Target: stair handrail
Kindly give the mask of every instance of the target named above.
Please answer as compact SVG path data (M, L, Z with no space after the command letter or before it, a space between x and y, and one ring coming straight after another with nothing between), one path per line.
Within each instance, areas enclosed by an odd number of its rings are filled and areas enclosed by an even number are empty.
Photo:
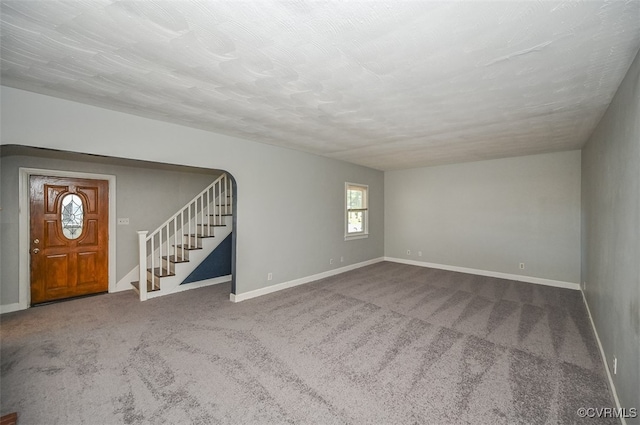
M182 213L187 210L190 205L195 203L199 198L209 190L215 187L217 183L224 180L226 182L228 174L224 173L220 176L213 182L199 193L181 209L171 217L167 220L155 230L147 235L147 241L156 234L163 228L169 224ZM215 200L210 201L216 201Z
M184 232L185 221L184 217L187 213L188 241L188 247L192 248L191 223L194 219L195 231L197 236L198 214L201 218L202 234L204 234L205 218L205 208L207 217L213 217L215 224L221 224L222 216L232 213L232 201L233 187L227 173L223 173L215 180L156 229L152 232L138 231L139 241L139 285L140 301L147 300L147 259L148 255L147 244L150 243L152 284L155 285L155 251L154 240L158 235L158 262L162 271L162 258L163 250L162 231L166 232L164 242L167 246L166 251L169 259L170 228L173 223L174 257L178 256L178 218L180 218L180 230ZM186 242L181 238L181 258L185 257L184 253ZM207 235L212 237L211 224L210 220L207 229ZM213 214L211 214L211 206L213 206ZM221 199L224 194L225 199Z

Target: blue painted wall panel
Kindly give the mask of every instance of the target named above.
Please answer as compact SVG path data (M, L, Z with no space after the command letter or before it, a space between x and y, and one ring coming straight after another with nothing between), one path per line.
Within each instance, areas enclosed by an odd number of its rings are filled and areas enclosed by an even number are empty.
M229 234L220 245L214 249L214 250L181 284L185 284L204 280L222 276L231 275L232 241L232 234Z

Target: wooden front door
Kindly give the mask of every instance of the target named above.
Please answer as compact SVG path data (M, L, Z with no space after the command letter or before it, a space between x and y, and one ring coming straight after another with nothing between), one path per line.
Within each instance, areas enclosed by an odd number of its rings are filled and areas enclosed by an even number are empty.
M30 176L30 248L31 270L31 303L35 304L55 300L108 291L108 181L59 177Z

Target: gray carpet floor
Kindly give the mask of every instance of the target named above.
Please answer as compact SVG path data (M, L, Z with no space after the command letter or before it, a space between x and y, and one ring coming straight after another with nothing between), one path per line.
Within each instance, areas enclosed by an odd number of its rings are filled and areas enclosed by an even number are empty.
M1 414L18 411L20 424L422 424L569 424L586 422L575 414L579 407L613 407L600 356L580 292L525 283L385 262L237 304L228 301L228 284L198 289L141 303L131 292L104 295L38 307L1 316ZM588 423L617 423L617 419L591 419Z

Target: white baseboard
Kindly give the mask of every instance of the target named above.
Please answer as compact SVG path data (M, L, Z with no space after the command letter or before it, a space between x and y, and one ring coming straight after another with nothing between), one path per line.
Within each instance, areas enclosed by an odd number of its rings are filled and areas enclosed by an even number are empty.
M151 299L153 298L185 291L188 290L225 283L231 281L233 275L228 275L219 277L185 284L180 284L174 289L170 292L164 292L160 291L147 293L147 299Z
M580 290L588 315L600 352L601 356L603 360L604 366L608 380L609 386L613 396L616 404L616 407L620 412L621 406L616 390L610 371L606 356L594 322L585 296L584 291ZM624 417L620 417L622 425L626 425L626 420Z
M384 261L382 257L378 258L327 271L313 275L277 284L251 291L239 294L230 294L230 300L233 302L238 302L268 294L297 286L349 271Z
M519 281L538 284L576 290L580 290L580 285L577 283L553 280L528 276L518 275L492 271L455 266L444 265L435 263L424 262L390 257L384 257L384 261L387 261L423 267L433 268L451 271L478 275Z
M14 304L0 305L0 314L8 313L16 311L23 310L27 309L27 306L24 306L20 303L12 303Z

